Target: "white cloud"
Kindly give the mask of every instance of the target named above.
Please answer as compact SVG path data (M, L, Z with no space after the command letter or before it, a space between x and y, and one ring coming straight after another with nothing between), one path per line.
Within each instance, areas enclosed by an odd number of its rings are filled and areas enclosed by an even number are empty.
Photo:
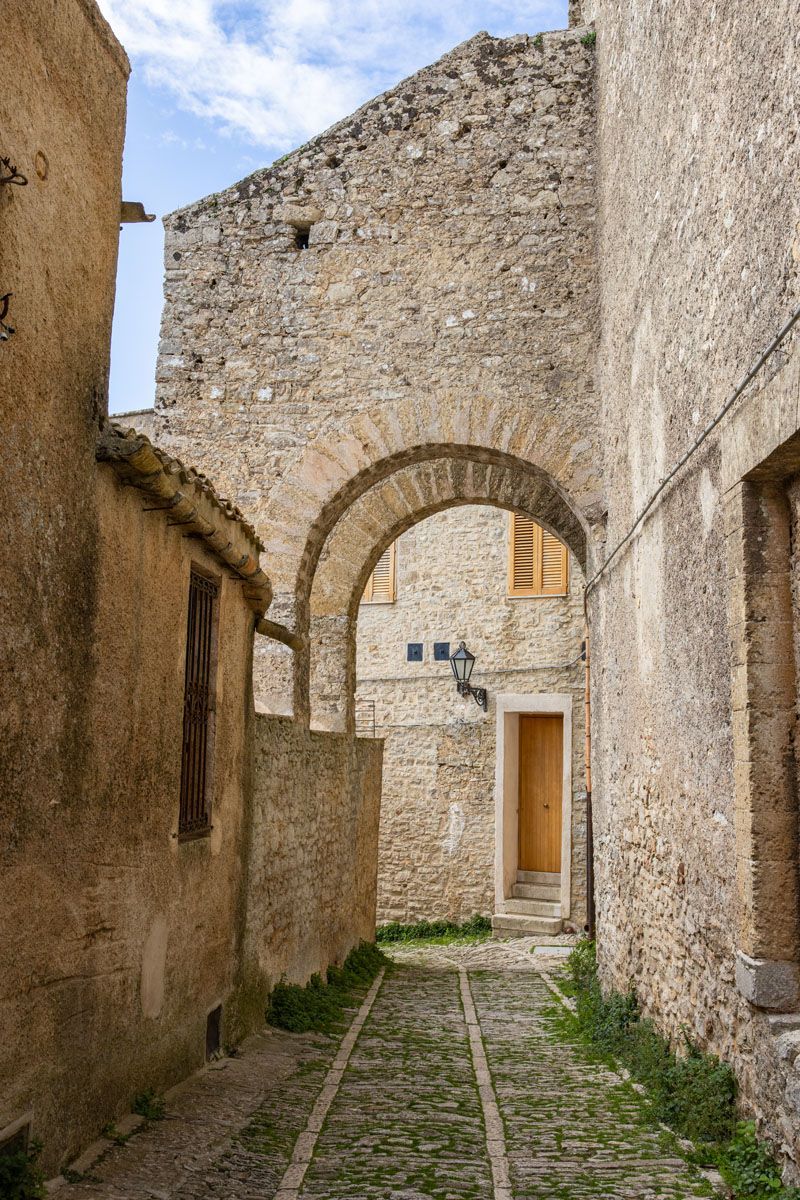
M134 62L134 69L143 72L149 83L170 91L180 108L261 145L285 150L302 142L482 28L499 35L553 28L565 24L566 0L467 0L455 5L446 0L232 0L99 0L100 6Z

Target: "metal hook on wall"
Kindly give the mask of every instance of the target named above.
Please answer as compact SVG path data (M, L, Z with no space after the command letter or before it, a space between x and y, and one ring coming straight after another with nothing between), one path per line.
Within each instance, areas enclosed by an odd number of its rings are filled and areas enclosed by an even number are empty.
M14 294L10 292L0 298L0 341L6 341L15 332L14 328L5 322L9 307L11 296Z
M28 182L27 177L17 170L16 165L12 164L9 157L4 157L0 156L0 185L5 184L11 184L19 186L26 186Z

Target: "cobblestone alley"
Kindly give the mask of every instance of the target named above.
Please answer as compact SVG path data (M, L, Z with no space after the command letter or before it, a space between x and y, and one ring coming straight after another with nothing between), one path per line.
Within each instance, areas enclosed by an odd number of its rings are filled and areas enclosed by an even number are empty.
M375 982L341 1038L271 1032L250 1039L239 1056L221 1060L168 1095L167 1119L147 1125L123 1145L107 1141L100 1162L87 1158L58 1192L66 1200L298 1200L302 1197L391 1200L554 1200L558 1198L692 1198L712 1194L708 1182L688 1164L671 1135L648 1124L644 1102L631 1086L594 1061L572 1041L563 1008L548 986L547 971L559 968L558 960L524 941L394 951L394 963Z

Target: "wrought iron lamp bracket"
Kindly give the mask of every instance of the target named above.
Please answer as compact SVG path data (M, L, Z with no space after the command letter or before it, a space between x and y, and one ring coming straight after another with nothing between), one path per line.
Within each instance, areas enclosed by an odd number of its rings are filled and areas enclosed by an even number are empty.
M488 702L488 696L487 689L483 688L476 688L465 682L457 681L457 689L460 695L465 696L472 696L475 701L482 710L486 713Z

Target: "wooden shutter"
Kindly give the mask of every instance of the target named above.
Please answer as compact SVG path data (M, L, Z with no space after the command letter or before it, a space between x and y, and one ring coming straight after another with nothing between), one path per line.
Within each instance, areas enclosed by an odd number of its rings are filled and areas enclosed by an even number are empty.
M541 594L564 594L568 589L568 554L566 546L551 534L546 531L542 530L542 553Z
M510 596L560 595L568 591L568 550L556 537L544 530L529 517L512 512L509 551L509 568L508 591Z
M217 584L192 570L190 578L185 675L183 733L179 824L179 836L183 838L202 836L210 830L211 799L209 781L209 768L213 731L213 702L217 599L219 590Z
M395 542L385 550L376 564L366 586L362 600L368 603L389 603L395 601Z

